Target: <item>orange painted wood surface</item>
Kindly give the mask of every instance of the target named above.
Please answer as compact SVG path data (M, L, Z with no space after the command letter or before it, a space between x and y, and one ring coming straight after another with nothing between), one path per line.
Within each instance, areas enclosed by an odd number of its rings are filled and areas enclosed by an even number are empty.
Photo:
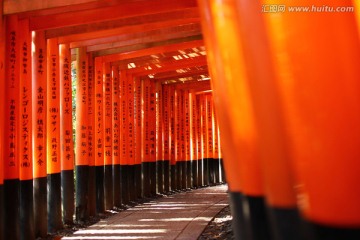
M128 97L126 89L127 89L127 84L126 86L127 80L126 71L120 71L120 104L121 102L120 109L121 116L120 125L121 125L120 130L120 145L121 153L120 164L123 165L127 165L129 164L128 157L128 145L127 141L128 133L128 116L127 109L128 111L127 101L127 97Z
M112 108L112 92L111 94L112 88L112 74L111 67L110 63L104 63L103 66L103 73L104 79L103 92L104 100L103 102L104 106L103 105L104 124L104 165L112 165L112 127L113 129L112 118L113 113Z
M73 132L73 128L72 120L73 122L72 105L72 87L71 64L71 54L70 49L68 44L60 44L60 54L59 58L60 66L60 86L61 108L61 114L62 118L61 123L61 148L63 149L61 152L61 170L70 170L74 169L74 161L75 163L74 154Z
M32 143L32 78L31 80L32 74L31 47L31 34L29 30L29 21L25 19L20 21L18 26L21 31L19 31L19 60L20 65L19 84L20 96L19 103L20 111L18 112L19 116L18 128L20 137L18 138L20 175L20 180L31 180L33 177L33 166Z
M128 164L130 165L134 165L135 160L135 141L134 143L135 137L135 129L134 124L135 126L134 111L134 79L132 75L130 74L126 74L126 89L125 89L127 97L127 101L126 105L128 126L127 135L127 139L128 159Z
M112 132L113 160L112 160L114 165L119 165L120 163L120 87L119 70L117 66L112 66L112 92L111 90L112 96L112 106L113 112L112 117Z
M88 140L88 148L87 153L88 151L89 166L95 166L95 151L96 147L95 136L95 123L96 119L95 106L96 101L95 92L95 63L91 53L87 53L88 71L88 76L87 74L88 82L88 99L87 106L88 122L87 120L88 130L87 134Z
M4 130L5 118L4 114L5 108L4 110L5 98L5 45L5 40L6 36L5 29L5 22L2 13L0 15L0 67L0 120L0 157L1 155L0 162L0 166L4 166L4 135ZM2 171L4 170L0 171L0 185L2 185L4 176L3 177L4 172ZM0 3L0 13L4 11L2 5L3 1L1 0Z
M46 177L47 170L46 153L47 146L46 141L46 130L47 102L47 48L46 43L45 36L43 31L32 32L32 49L31 53L32 57L32 78L33 84L32 88L33 94L33 132L34 136L33 143L33 158L34 156L33 174L34 178Z
M61 103L60 94L60 87L59 64L59 47L57 39L47 39L47 59L48 57L47 66L47 117L46 115L47 122L47 126L46 131L47 135L46 139L47 143L47 174L53 174L60 173L61 169L60 150L61 152L60 137L60 101Z
M143 117L142 110L142 81L138 78L134 78L134 88L135 94L134 92L135 100L134 98L135 110L135 114L134 118L135 122L134 124L135 132L135 140L134 138L135 146L135 152L134 163L138 165L141 164L142 158L142 121Z
M103 61L101 57L97 57L99 58L95 58L95 87L94 85L95 93L95 97L94 101L95 111L94 109L95 117L94 133L95 141L95 166L103 166L104 164L104 125L103 104L104 100L103 91Z

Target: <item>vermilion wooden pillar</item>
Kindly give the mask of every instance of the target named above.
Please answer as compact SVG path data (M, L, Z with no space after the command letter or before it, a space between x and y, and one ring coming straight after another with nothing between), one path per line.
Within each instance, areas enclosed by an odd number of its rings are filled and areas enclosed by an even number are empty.
M104 99L103 94L103 61L101 57L97 57L95 60L95 82L94 89L95 93L94 98L94 106L95 122L94 126L95 152L95 161L96 195L96 211L98 215L103 213L105 209L104 202L104 127L103 104Z
M156 108L155 106L156 114L156 158L157 188L157 193L164 193L164 168L163 147L163 117L162 110L163 104L162 89L161 82L156 82L156 91L155 100Z
M119 74L119 70L118 66L112 66L112 97L112 142L113 150L112 148L113 176L113 193L114 207L121 208L121 200L120 196L121 192L120 177L120 123L120 89Z
M146 80L149 87L149 95L148 116L147 120L149 125L148 127L148 131L149 157L150 163L149 167L150 173L150 181L151 183L150 188L150 192L152 196L155 196L156 194L157 181L156 176L157 175L156 170L156 124L157 126L156 117L156 87L155 82L149 79L147 80Z
M76 217L76 221L84 221L89 217L88 206L88 195L89 197L88 188L89 160L88 155L88 118L87 114L88 90L88 80L87 76L88 72L87 65L87 59L86 48L78 48L76 51L76 69L77 73L76 92L76 130L75 134L76 144L75 152L76 174L76 205L75 203Z
M213 119L212 102L212 98L211 94L206 94L206 135L207 147L206 149L207 153L208 169L208 174L209 184L214 184L215 182L215 170L213 154L214 141L213 134Z
M198 178L197 179L197 183L199 187L203 186L203 147L202 136L203 138L202 131L201 117L202 115L202 105L200 99L200 95L196 95L196 104L197 108L196 109L196 113L197 137L197 174Z
M32 83L31 79L32 75L31 47L31 34L29 30L29 21L26 19L19 21L19 41L19 49L20 71L19 96L20 108L18 112L19 116L18 128L20 137L18 138L19 154L20 180L20 219L21 239L35 239L34 222L33 184L33 175L32 132Z
M181 190L182 186L182 166L181 137L182 132L181 125L181 112L182 112L180 99L181 101L181 96L180 91L175 88L174 89L174 127L175 125L174 135L175 145L174 143L175 151L176 172L176 188L177 190Z
M47 98L46 96L47 104L46 142L47 146L47 169L48 191L48 232L52 233L62 228L61 197L61 164L60 153L61 149L60 140L60 123L61 119L60 112L60 96L59 61L59 47L57 39L47 39Z
M34 217L35 233L36 237L45 237L47 234L47 170L46 151L47 147L46 140L46 132L47 100L47 49L45 35L43 31L32 32L32 75L33 121L33 160L34 194Z
M185 130L185 114L184 93L185 95L184 90L177 90L178 96L178 111L179 137L179 153L179 157L181 172L181 189L186 189L187 177L187 165L185 158L186 158L185 153L186 145L185 147L186 142L185 139L186 135Z
M104 166L104 189L105 205L105 209L112 209L113 205L113 183L112 170L113 166L112 161L112 118L112 86L111 67L109 62L104 62L103 66L104 86L103 90L104 98L104 108L103 106L104 112L104 155L105 159Z
M19 148L17 147L19 134L18 123L20 121L19 114L19 84L19 63L20 59L19 52L19 37L17 16L8 16L6 20L5 46L7 46L5 52L5 97L4 115L6 123L6 127L4 129L4 182L4 216L6 216L6 226L4 229L4 239L20 239L20 231L19 192Z
M164 163L163 167L164 177L164 192L169 192L170 190L170 184L169 186L170 180L170 140L171 142L170 135L170 122L171 118L170 107L169 88L170 87L166 85L162 85L162 99L159 100L162 101L162 109L161 107L162 113L162 126L163 132L162 130L163 138L163 155Z
M129 197L132 202L136 199L136 189L137 188L133 187L135 182L135 156L136 152L135 147L135 131L134 106L134 102L135 100L134 95L134 79L132 75L128 73L126 78L127 80L126 92L127 96L127 103L126 105L127 109L128 133L127 137L128 161L128 171Z
M142 180L141 182L142 174L141 168L142 154L142 116L143 118L142 111L142 81L138 77L134 79L134 89L135 93L134 106L135 111L134 114L134 121L135 119L134 125L135 137L134 141L135 151L134 159L135 175L135 183L134 181L136 192L136 196L137 198L141 198L142 194L142 188L141 190Z
M175 114L175 90L173 85L169 86L169 108L170 128L170 141L169 145L170 149L170 161L171 185L171 189L172 191L177 190L177 184L176 163L176 137L175 130L176 132L175 119L176 115Z
M215 111L213 101L212 103L212 109L213 133L213 159L214 163L215 179L215 183L220 183L221 181L221 165L219 147L219 143L220 139L218 125L216 117L216 113Z
M142 184L143 190L143 197L147 197L151 196L151 186L152 184L150 176L151 155L150 154L151 149L150 148L150 121L149 116L150 108L149 110L150 104L150 79L142 79L142 107L143 111L142 128L142 168L143 180Z
M0 167L1 165L0 174L0 207L1 211L0 216L0 240L4 239L4 212L3 197L4 170L3 165L4 167L4 136L3 131L5 124L4 114L4 110L5 98L4 99L5 91L5 38L6 36L5 31L5 27L4 16L2 15L3 11L3 1L1 0L0 3L0 65L3 67L0 67L0 127L1 131L0 135Z
M73 224L74 206L74 188L75 190L74 181L74 150L72 122L73 118L72 109L72 90L71 67L71 54L69 44L60 44L60 87L61 109L61 114L62 118L61 125L61 148L63 149L61 152L61 177L62 195L63 220L64 224Z
M183 132L184 138L184 151L186 166L186 188L192 188L192 173L191 154L191 150L192 152L191 145L191 129L190 120L191 116L190 95L190 91L188 90L184 90L184 95L183 99L184 109L183 119L184 121L184 134Z
M197 111L197 105L195 91L191 90L189 97L189 102L190 114L189 118L190 124L190 132L191 136L190 141L190 157L191 161L192 177L192 186L195 188L199 187L198 182L198 164L197 159L198 161L197 152L198 154L197 143L198 135L197 116L198 118Z
M88 95L87 109L88 119L87 123L88 127L88 148L89 168L89 172L88 177L89 175L88 194L88 207L90 216L96 216L96 177L95 154L95 120L96 116L95 111L95 66L94 59L91 53L87 53L88 71L87 77L88 79Z
M121 188L121 201L123 205L127 205L129 201L129 197L128 170L127 172L128 166L128 144L127 140L128 134L128 120L127 97L128 97L126 89L127 89L127 78L125 70L121 70L120 73L120 113L121 117L120 122L120 148L121 152L120 163Z
M208 130L207 107L206 94L200 94L201 114L201 125L202 145L202 150L201 148L202 154L202 159L203 185L208 187L209 183L209 153L208 148L209 150L208 134Z
M360 71L357 64L360 59L359 24L353 11L345 12L327 12L320 6L315 6L315 11L323 11L319 12L293 14L286 12L279 19L272 16L264 16L266 20L265 29L258 29L258 36L267 29L271 51L265 49L263 58L258 58L257 66L251 62L253 69L259 69L267 61L273 63L275 67L275 74L268 75L267 85L260 86L254 83L254 98L259 96L264 90L269 91L267 96L274 94L278 102L265 102L265 99L257 99L263 104L278 104L282 115L272 116L262 119L261 125L268 121L275 121L274 117L279 117L287 128L283 129L278 126L278 134L286 140L283 144L287 151L295 171L295 182L292 186L296 191L297 203L305 221L310 224L314 232L313 239L360 239L360 209L358 203L360 199L358 183L360 179L357 169L359 169L359 158L360 128L359 124L360 118L359 85ZM269 202L276 214L283 212L284 204L277 198L281 197L280 192L274 192ZM356 1L341 1L337 2L329 2L327 7L336 11L357 5ZM279 32L286 32L292 29L297 29L290 34L280 36ZM244 42L248 47L252 46L250 37ZM313 2L306 0L302 4L312 6ZM276 57L273 52L277 52L283 56L281 59ZM256 76L256 82L260 81L260 76ZM250 10L254 9L258 6L251 6ZM302 48L297 47L301 43Z

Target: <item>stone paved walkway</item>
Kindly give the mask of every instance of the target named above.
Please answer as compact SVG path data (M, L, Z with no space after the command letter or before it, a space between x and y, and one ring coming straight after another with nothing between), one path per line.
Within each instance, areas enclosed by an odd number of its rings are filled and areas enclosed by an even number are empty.
M164 239L168 240L175 239L188 240L197 239L207 225L218 212L228 205L227 188L226 184L217 186L208 187L166 196L128 209L101 221L85 229L77 231L72 235L67 237L63 237L64 240L85 239L107 239L112 240L119 239Z

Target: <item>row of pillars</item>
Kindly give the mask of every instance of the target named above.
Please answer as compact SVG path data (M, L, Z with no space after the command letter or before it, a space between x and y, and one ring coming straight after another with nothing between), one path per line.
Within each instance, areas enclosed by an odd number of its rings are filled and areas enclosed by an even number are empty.
M315 12L303 10L314 8L321 3L310 0L301 1L302 11L291 12L292 7L300 2L276 1L199 0L203 31L215 101L222 137L224 160L230 194L234 231L237 239L258 240L315 240L360 239L360 173L360 147L360 80L359 1L347 1L327 2L330 11Z
M1 123L0 192L0 239L33 239L53 233L76 220L78 222L86 221L90 216L100 215L107 209L120 208L139 198L145 198L168 192L204 186L224 182L224 176L221 158L219 129L216 118L211 93L180 88L176 85L165 84L150 78L146 74L133 76L128 70L104 61L102 57L93 58L84 48L76 49L76 61L72 61L69 44L58 44L57 39L45 39L44 32L29 32L29 20L18 20L16 16L8 16L5 21L2 36L5 40L1 55L5 63L2 67L1 89L0 114ZM76 93L74 97L72 79L76 73Z

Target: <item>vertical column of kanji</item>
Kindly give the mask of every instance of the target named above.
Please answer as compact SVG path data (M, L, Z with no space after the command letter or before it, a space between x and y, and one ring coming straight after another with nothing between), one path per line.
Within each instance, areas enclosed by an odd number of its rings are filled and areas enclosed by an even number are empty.
M28 18L23 20L19 21L19 40L19 44L20 76L19 93L20 98L19 101L20 107L18 113L20 118L18 123L19 133L18 143L19 149L20 185L20 219L21 239L35 239L34 224L33 199L33 167L32 144L32 102L31 65L31 34L29 30L29 22Z
M127 94L127 81L126 70L121 70L120 73L120 112L121 116L120 123L120 146L121 152L120 165L121 187L121 200L122 204L128 204L129 200L128 181L128 151L127 147L128 129Z
M113 182L114 206L118 208L121 206L121 200L120 195L121 191L120 184L120 96L119 67L115 65L116 66L112 66L112 106L113 110L112 119L112 140L113 150L112 154L113 170Z
M38 237L45 237L47 234L47 172L46 151L47 147L45 133L46 129L47 103L46 99L47 93L47 60L46 56L47 50L45 35L43 31L38 31L36 32L32 32L32 85L33 115L33 159L34 191L34 215L35 235Z
M209 110L207 104L207 94L203 94L201 95L202 107L202 128L203 140L202 138L203 144L203 169L203 173L204 185L207 186L209 185L210 181L209 161L210 156L209 155L210 151L209 150L209 146L208 123L208 112Z
M220 165L219 148L219 135L217 120L213 102L213 100L211 104L212 110L212 126L213 132L212 130L213 136L213 156L215 179L215 183L220 183L221 181L220 179L221 175L220 173L221 169Z
M196 98L195 91L191 90L189 97L190 117L189 115L190 127L190 131L191 135L190 142L190 154L191 164L192 174L191 172L192 178L192 186L196 188L196 187L200 186L198 184L198 164L197 159L198 161L197 154L197 111Z
M95 100L95 88L94 59L91 53L87 53L88 71L87 77L88 79L87 111L88 119L87 123L88 151L89 167L88 176L88 207L90 216L96 216L96 181L95 158Z
M164 164L163 151L163 118L162 109L163 105L162 96L162 86L161 82L157 81L156 84L156 93L155 97L156 97L155 101L156 107L155 106L156 116L156 162L157 184L157 193L163 193L164 191L164 173L163 169Z
M149 100L148 119L149 129L148 127L149 143L149 160L150 181L151 183L150 188L150 192L152 196L156 195L157 182L156 175L157 175L156 170L156 85L155 81L148 79L149 89Z
M185 158L185 154L186 150L185 143L186 143L185 138L186 134L185 133L185 115L184 109L185 111L184 96L184 90L178 90L178 95L179 93L178 100L178 111L179 131L179 138L180 142L179 147L180 151L179 152L179 156L181 172L181 189L186 189L187 177L187 167Z
M160 111L162 111L162 126L163 132L162 130L163 136L163 165L164 179L164 192L169 192L170 190L170 184L169 186L170 181L169 176L170 178L170 140L171 142L170 135L170 105L169 90L169 86L167 85L162 84L162 98L159 98L160 101L162 101L162 108L160 108Z
M88 81L87 76L88 72L87 67L87 59L86 48L77 48L76 51L76 69L77 73L76 90L76 119L75 132L76 146L75 150L76 176L76 201L75 205L76 209L76 221L85 221L88 217L88 172L89 168L88 147L88 140L87 136L88 132L87 128L88 128L87 124L88 119L87 112L88 90Z
M95 114L94 134L95 140L95 168L96 190L96 210L97 214L101 214L105 211L104 200L104 147L104 131L103 100L103 61L101 57L97 57L95 60L95 87L94 85L95 93L95 100L94 104L95 108L94 112Z
M183 114L184 122L184 138L185 152L186 172L186 186L187 188L191 188L193 187L192 182L192 170L191 157L191 153L192 149L191 148L191 129L190 120L191 116L190 95L190 91L188 90L184 90L184 116Z
M127 87L126 89L128 102L127 100L128 122L128 165L129 163L128 168L129 200L134 201L136 197L136 190L134 186L135 178L135 172L134 163L135 155L135 145L134 141L135 137L134 126L134 102L135 98L134 91L134 80L132 75L128 73L127 74Z
M151 182L150 177L150 148L149 143L150 145L149 136L149 116L150 94L150 80L148 79L142 79L143 99L142 101L143 103L142 109L143 108L142 131L142 155L143 157L142 162L142 166L143 180L142 178L143 193L144 197L149 197L150 195Z
M6 125L4 129L4 215L6 218L6 226L4 229L4 239L19 239L20 237L19 219L20 215L19 208L20 203L19 200L19 148L17 142L17 138L20 134L18 130L18 121L20 121L18 113L19 103L19 65L20 58L19 54L18 23L17 16L10 16L6 18L6 29L5 44L6 48L5 59L5 104L4 115Z
M135 170L135 180L136 196L137 198L141 198L142 193L141 186L141 177L142 171L141 173L142 147L142 113L142 102L141 104L142 96L142 88L141 81L139 77L134 78L135 90L135 114L134 112L135 118L135 123L134 127L135 131L135 138L134 142L135 148L135 156L134 160L135 166L134 164Z
M171 182L171 189L172 191L177 189L177 185L176 160L176 125L175 127L176 121L176 109L175 102L176 104L175 93L175 89L173 85L172 85L170 86L169 87L169 104L170 132L170 144L169 142L170 150L170 174L171 174L170 178Z
M60 91L61 105L60 109L62 120L60 124L61 128L61 157L61 190L63 213L63 222L66 224L73 224L74 204L74 151L72 121L72 91L71 68L71 54L69 44L60 44L60 82Z
M3 2L4 1L0 0L0 240L3 240L4 227L3 223L4 223L3 189L3 185L4 181L3 177L4 171L3 167L4 165L4 137L3 130L5 125L4 116L4 109L5 97L4 99L5 91L5 37L6 39L5 30L5 23L3 13Z
M113 167L112 160L112 96L111 92L112 90L112 86L111 69L110 62L103 62L104 88L104 121L104 155L105 159L104 164L104 191L105 205L105 209L112 209L113 205L113 190L112 165Z
M47 82L48 83L47 88L47 125L46 135L47 145L47 169L48 191L48 232L53 233L62 227L61 202L61 175L60 170L61 166L60 155L61 148L60 147L60 92L59 69L59 48L57 39L47 39Z
M213 146L214 148L213 139L213 123L212 102L212 98L211 94L206 94L206 128L207 148L208 170L209 176L208 174L209 184L214 184L215 182L215 169L213 157Z
M199 94L198 96L197 94L198 117L198 181L200 186L204 186L204 157L205 159L204 150L205 147L204 142L203 126L204 120L204 113L203 94Z
M182 186L182 179L181 150L181 134L180 123L181 125L180 116L181 111L180 102L180 95L179 90L175 88L174 91L174 112L175 130L175 134L174 138L175 142L175 152L176 172L176 189L180 190Z

